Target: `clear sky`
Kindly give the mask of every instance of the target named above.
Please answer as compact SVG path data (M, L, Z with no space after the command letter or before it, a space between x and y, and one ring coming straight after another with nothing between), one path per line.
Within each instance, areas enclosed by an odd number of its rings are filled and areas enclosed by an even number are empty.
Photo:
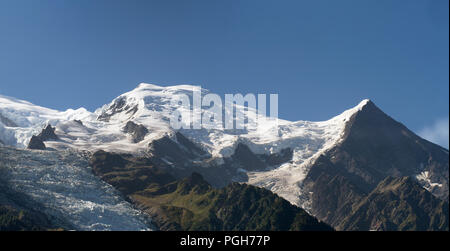
M355 105L364 98L370 98L383 110L413 130L448 147L449 81L449 0L333 0L285 1L243 0L239 1L187 0L138 1L134 0L0 0L0 94L16 97L47 107L63 110L82 106L92 111L124 92L134 89L140 81L162 85L188 84L199 85L216 93L279 93L279 117L291 120L325 120Z

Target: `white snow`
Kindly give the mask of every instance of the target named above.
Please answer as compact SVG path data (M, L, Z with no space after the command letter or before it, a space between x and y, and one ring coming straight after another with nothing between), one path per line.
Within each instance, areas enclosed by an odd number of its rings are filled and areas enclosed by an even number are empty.
M434 188L432 187L442 187L443 185L439 183L433 183L431 180L431 176L429 172L430 171L424 171L417 175L416 174L416 178L422 185L426 190L430 191Z
M25 148L27 145L32 135L38 134L47 124L55 125L62 121L81 120L90 120L94 119L91 113L86 110L87 109L82 108L75 110L70 109L64 112L46 108L29 103L29 102L1 95L0 96L0 114L15 123L17 127L6 126L0 120L0 138L5 144L21 148Z

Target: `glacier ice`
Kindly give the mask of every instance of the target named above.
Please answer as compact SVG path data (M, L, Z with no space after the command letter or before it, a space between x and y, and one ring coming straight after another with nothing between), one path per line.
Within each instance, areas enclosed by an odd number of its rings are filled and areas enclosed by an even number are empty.
M71 151L51 151L23 150L4 147L0 147L0 168L6 172L6 177L13 190L26 194L45 207L44 212L49 215L66 219L77 230L92 230L96 231L111 230L122 230L127 231L148 230L152 229L150 220L138 210L129 203L110 185L102 181L92 173L85 155L81 152Z

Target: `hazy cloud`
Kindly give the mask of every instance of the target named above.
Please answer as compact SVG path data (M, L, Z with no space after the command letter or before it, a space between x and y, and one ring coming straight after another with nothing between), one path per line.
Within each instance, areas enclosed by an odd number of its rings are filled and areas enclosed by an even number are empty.
M434 124L427 126L421 130L420 130L418 134L422 137L432 142L440 145L448 149L449 147L449 119L448 117L446 118L437 120Z

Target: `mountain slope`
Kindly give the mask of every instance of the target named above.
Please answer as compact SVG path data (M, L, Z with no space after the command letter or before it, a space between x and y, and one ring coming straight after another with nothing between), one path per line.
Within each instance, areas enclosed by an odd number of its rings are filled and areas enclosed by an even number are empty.
M124 193L132 201L151 216L155 224L162 230L333 230L328 225L319 222L304 211L267 190L251 186L234 183L220 189L214 189L206 182L200 174L194 173L185 179L177 180L163 170L154 166L149 159L133 157L129 155L121 155L99 151L94 154L90 161L93 171L103 179Z
M321 156L312 166L302 187L311 194L311 212L320 219L334 226L338 225L345 217L351 213L351 207L356 205L361 199L366 196L384 179L389 176L400 177L406 176L413 177L436 196L448 201L448 171L449 166L448 151L417 136L405 127L382 112L371 101L359 112L354 114L346 125L345 134L341 142ZM333 196L324 197L323 194L331 195L330 184L340 189L341 193L337 193ZM428 180L433 183L425 183L416 177L422 173L427 173Z
M202 179L200 175L195 174L179 182L169 184L161 189L168 189L169 193L155 196L159 191L149 193L145 190L132 196L133 200L144 206L149 213L156 212L157 217L164 218L164 225L169 225L169 229L221 231L225 230L232 231L256 230L285 231L289 230L300 231L329 231L333 229L327 225L319 222L304 211L265 189L243 184L233 183L221 189L214 189Z
M397 178L387 177L365 198L355 206L352 213L343 221L338 225L338 229L353 230L374 230L397 231L409 231L418 230L437 231L449 231L449 214L448 203L435 198L431 193L424 189L416 182L409 177Z

